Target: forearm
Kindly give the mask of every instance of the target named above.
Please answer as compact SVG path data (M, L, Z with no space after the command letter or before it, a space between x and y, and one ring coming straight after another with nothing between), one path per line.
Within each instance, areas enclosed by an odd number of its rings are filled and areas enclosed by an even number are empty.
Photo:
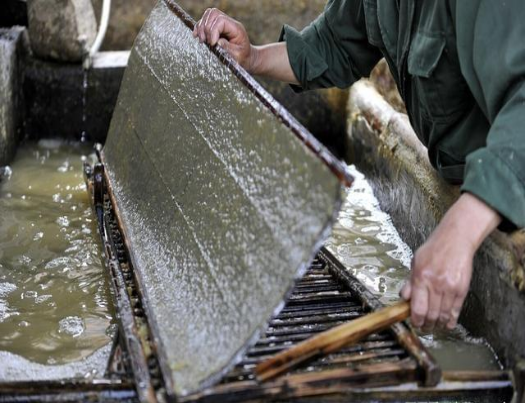
M299 83L291 67L287 50L286 43L276 43L260 46L253 46L251 52L253 56L250 68L247 70L252 74L268 78L284 82L298 85Z
M502 219L498 213L478 198L466 192L456 201L443 218L439 226L432 237L443 235L447 231L449 236L453 235L459 239L467 243L474 254L484 240L500 223Z

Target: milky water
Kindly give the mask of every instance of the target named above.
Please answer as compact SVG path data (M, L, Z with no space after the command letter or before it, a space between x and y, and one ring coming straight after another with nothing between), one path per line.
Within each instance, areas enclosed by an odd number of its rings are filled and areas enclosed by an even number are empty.
M347 197L331 235L326 244L330 251L362 282L387 305L399 300L399 291L410 275L410 265L412 257L412 251L401 239L388 214L381 210L371 188L363 174L351 165L350 170L355 179L353 186L347 192ZM443 369L475 370L480 369L500 369L494 353L484 340L472 337L468 333L461 325L452 332L437 332L433 334L421 334L421 340L431 351Z
M21 148L12 166L5 170L0 186L0 351L1 360L0 379L52 379L92 375L103 372L107 358L113 312L104 275L96 229L82 177L82 162L90 152L90 147L43 141L38 144L28 144ZM356 178L353 188L348 191L347 199L327 245L352 272L386 303L397 300L400 287L408 277L411 251L400 239L388 216L380 210L369 186L363 175L351 167L351 171ZM492 352L482 340L470 337L461 326L455 332L421 336L445 369L494 369L499 367Z
M2 370L7 374L10 367L21 367L36 372L42 365L31 368L30 362L48 365L46 372L67 375L71 368L57 366L86 358L109 343L111 339L113 311L109 290L104 271L95 218L92 213L82 175L82 164L92 151L89 146L77 144L68 145L53 141L24 144L19 150L15 160L0 182L0 356L9 358Z

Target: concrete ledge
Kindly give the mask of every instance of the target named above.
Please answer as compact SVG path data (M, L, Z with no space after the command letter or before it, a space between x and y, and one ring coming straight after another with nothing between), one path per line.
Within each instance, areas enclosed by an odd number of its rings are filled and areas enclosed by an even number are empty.
M27 35L24 27L13 27L8 29L0 29L0 166L8 164L13 157L18 143L22 137L23 115L22 111L24 102L21 89L23 81L23 66L21 61L27 44Z
M406 115L396 112L376 91L369 82L361 81L351 88L349 101L348 138L349 159L365 172L383 209L392 216L393 221L403 239L411 248L416 249L425 241L450 206L459 197L459 188L448 184L440 178L429 162L426 149L418 140L410 125ZM492 345L505 364L511 366L524 355L524 229L510 236L496 230L483 245L475 259L475 266L470 292L460 320L473 334L485 337Z
M128 51L122 52L100 52L94 56L91 68L87 72L83 70L81 64L69 64L38 60L30 57L26 60L24 92L26 100L26 132L30 138L36 138L55 137L79 140L85 131L87 140L101 142L105 140L120 87L120 84L129 55Z

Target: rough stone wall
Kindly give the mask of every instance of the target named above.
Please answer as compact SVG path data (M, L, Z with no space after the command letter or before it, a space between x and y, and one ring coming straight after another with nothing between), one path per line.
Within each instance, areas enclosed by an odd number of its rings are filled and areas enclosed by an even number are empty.
M20 60L23 55L24 49L24 43L27 42L25 29L21 27L14 27L9 29L0 29L0 166L7 165L13 157L16 151L16 147L22 136L23 108L22 83L23 79L22 64Z
M282 25L286 23L300 29L306 25L320 14L326 4L326 0L314 0L310 1L298 0L284 2L280 0L267 0L263 1L251 0L179 0L179 4L197 20L208 7L217 7L245 24L252 41L257 44L261 44L277 40ZM110 21L102 50L125 50L130 49L135 38L147 17L158 0L112 0ZM92 0L93 5L98 22L99 21L102 5L102 0Z
M26 116L25 129L28 137L36 139L48 137L57 137L75 140L80 140L83 136L89 141L104 142L107 133L119 90L124 70L126 66L129 52L99 52L94 56L90 70L86 73L80 64L52 62L29 57L25 62L25 78L24 87Z

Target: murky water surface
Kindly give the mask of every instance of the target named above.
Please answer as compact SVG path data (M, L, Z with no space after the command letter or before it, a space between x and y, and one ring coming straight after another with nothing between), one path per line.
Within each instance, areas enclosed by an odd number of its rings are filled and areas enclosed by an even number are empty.
M351 171L356 180L348 194L338 220L326 245L346 267L386 304L399 300L399 291L410 274L410 264L412 257L412 251L400 238L388 215L381 210L369 184L361 173L351 166ZM438 332L434 334L421 335L422 341L431 351L444 370L499 369L500 367L494 353L484 340L471 337L463 327L459 326L452 332Z
M95 222L89 204L82 176L82 162L90 153L90 147L45 141L38 144L28 144L20 149L9 173L0 181L0 351L0 357L12 363L6 376L10 377L22 368L27 380L46 373L52 378L71 376L72 371L68 363L87 357L96 351L82 367L82 372L90 371L95 366L103 366L105 360L103 356L110 340L113 312L103 269ZM412 252L400 239L388 216L379 209L377 201L362 174L350 167L356 180L327 244L329 248L352 272L386 303L396 301L402 284L408 277ZM455 332L422 336L422 340L432 351L444 369L494 369L500 367L493 353L483 340L471 338L460 326Z
M96 222L91 210L82 175L82 164L92 150L88 145L67 145L53 141L42 141L38 144L30 143L21 147L8 175L0 181L0 350L10 358L10 362L23 359L42 364L65 364L84 358L109 343L111 334L113 313L109 291L103 271L103 264L96 226Z

